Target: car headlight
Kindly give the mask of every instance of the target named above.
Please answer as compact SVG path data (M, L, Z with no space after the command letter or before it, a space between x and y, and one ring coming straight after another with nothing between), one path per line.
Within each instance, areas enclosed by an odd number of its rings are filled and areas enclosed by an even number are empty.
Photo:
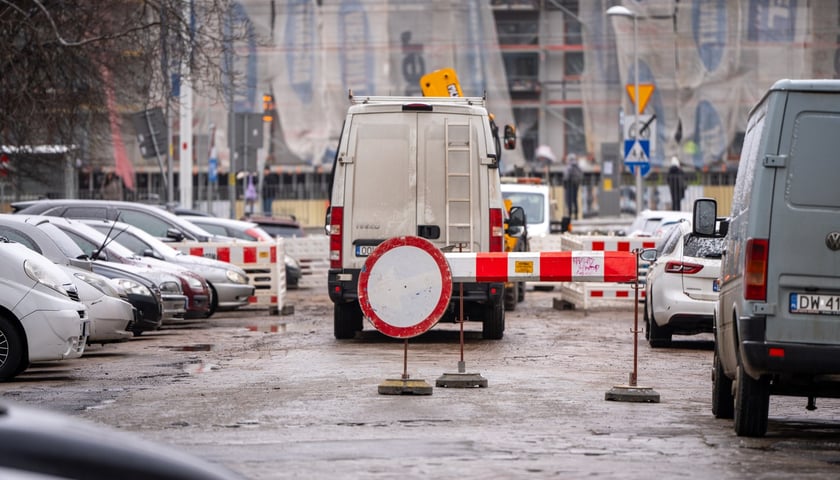
M132 294L146 296L153 296L152 292L145 286L133 280L125 278L118 278L114 280L120 288L124 289L128 294Z
M300 268L300 264L298 260L288 255L285 255L284 260L286 265L291 267Z
M83 272L75 272L74 276L80 280L92 286L104 294L113 297L121 297L120 292L115 288L113 284L106 281L100 278L94 277Z
M65 296L69 296L67 290L62 286L62 282L54 277L39 264L28 259L26 259L23 264L24 270L31 279Z
M159 287L162 293L181 294L183 291L179 282L173 281L164 281L159 284Z
M191 276L186 276L186 279L189 286L192 290L203 290L203 286L202 281L198 278Z
M232 270L227 270L226 275L229 280L234 283L243 284L247 283L247 277L236 271Z

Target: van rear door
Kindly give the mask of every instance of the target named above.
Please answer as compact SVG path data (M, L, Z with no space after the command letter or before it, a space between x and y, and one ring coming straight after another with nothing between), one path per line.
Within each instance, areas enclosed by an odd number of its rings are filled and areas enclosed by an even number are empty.
M767 302L777 307L766 319L766 340L773 341L840 344L840 208L840 134L840 102L837 94L791 92L789 96L779 146L780 156L766 158L763 168L775 169L770 224Z
M417 194L417 112L390 112L388 113L358 114L352 121L348 143L348 162L345 175L344 268L361 268L366 258L378 244L389 238L406 235L415 235L417 228L416 214Z

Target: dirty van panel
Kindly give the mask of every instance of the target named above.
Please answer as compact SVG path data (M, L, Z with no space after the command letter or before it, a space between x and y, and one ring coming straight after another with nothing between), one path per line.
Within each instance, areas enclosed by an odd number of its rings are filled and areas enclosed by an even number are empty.
M840 286L837 282L840 243L831 240L840 237L840 161L837 155L840 149L840 104L836 95L802 94L791 96L787 109L798 109L787 117L791 119L782 132L780 151L785 158L783 166L772 167L776 172L773 213L770 229L768 279L778 279L778 289L768 288L768 303L778 305L778 313L767 317L766 336L767 341L802 342L820 344L840 344ZM768 286L774 286L776 282L768 281ZM836 111L827 113L828 107Z
M416 234L417 227L415 210L417 190L417 173L414 158L415 131L413 119L406 119L401 117L415 117L416 114L393 113L386 115L358 115L354 120L347 152L352 156L352 164L348 165L345 189L347 193L344 224L349 235L345 235L346 268L360 268L378 243L392 237Z
M418 179L418 224L440 226L440 237L431 241L440 248L453 247L456 251L459 245L465 251L478 251L481 247L480 243L481 225L476 220L480 214L477 149L475 126L468 115L420 115L418 117L418 156L420 164L417 169L422 173Z

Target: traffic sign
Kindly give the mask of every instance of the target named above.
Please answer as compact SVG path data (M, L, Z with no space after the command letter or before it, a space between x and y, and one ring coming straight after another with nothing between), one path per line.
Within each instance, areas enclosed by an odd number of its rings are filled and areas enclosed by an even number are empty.
M637 97L638 99L638 108L637 112L642 113L645 109L646 105L650 98L655 88L653 84L638 84L638 95L635 94L635 85L631 84L626 85L626 89L632 103L635 105L637 104Z
M396 338L407 339L424 333L438 322L448 307L452 291L451 273L446 259L441 251L426 239L412 236L390 238L378 246L366 260L358 279L358 298L363 313L381 333Z
M642 139L626 139L624 145L624 165L629 168L631 172L635 174L635 168L640 169L641 175L644 176L650 171L650 141Z

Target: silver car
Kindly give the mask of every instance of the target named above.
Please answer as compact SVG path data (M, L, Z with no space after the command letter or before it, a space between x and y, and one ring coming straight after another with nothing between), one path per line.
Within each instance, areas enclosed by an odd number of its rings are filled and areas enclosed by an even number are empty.
M249 298L255 294L255 287L250 284L246 273L241 267L217 260L186 254L175 249L166 243L138 228L124 223L105 220L79 220L111 238L137 255L150 257L186 267L205 278L213 290L214 303L211 310L230 310L249 305Z

